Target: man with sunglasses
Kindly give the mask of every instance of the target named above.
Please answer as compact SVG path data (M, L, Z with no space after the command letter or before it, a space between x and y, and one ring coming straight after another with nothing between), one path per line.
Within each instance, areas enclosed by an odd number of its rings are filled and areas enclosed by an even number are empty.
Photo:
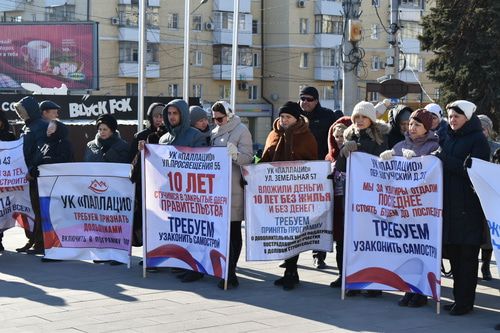
M306 86L300 91L299 104L302 110L301 114L309 120L309 128L317 141L318 151L318 158L323 160L328 153L328 131L332 124L343 115L342 112L334 112L330 109L321 106L319 100L319 94L317 89L311 86ZM314 263L317 269L322 269L326 268L326 252L318 251L313 251Z

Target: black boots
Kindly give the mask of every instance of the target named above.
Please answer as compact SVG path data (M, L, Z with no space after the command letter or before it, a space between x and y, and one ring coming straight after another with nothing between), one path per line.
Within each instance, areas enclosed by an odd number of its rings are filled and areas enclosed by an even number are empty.
M299 284L299 279L298 272L295 270L289 271L291 270L286 270L288 271L285 271L284 277L274 281L274 285L278 286L282 286L284 290L290 290L294 289L297 284Z
M492 249L484 250L486 249L481 249L481 258L482 262L481 267L482 279L488 281L492 280L492 275L490 269L490 264L493 250Z

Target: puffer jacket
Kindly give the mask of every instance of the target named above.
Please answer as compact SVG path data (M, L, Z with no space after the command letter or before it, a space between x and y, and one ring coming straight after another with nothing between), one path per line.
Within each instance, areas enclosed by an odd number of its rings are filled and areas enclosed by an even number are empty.
M129 146L120 136L119 132L114 132L110 138L103 140L97 132L95 139L88 142L86 150L84 157L84 162L100 162L123 163L129 163Z
M398 143L393 147L394 152L395 152L394 156L403 156L402 149L408 149L414 151L418 157L419 156L428 155L435 151L439 148L439 138L434 131L428 131L424 137L416 139L415 140L411 139L408 133L409 132L405 133L405 140Z
M68 139L68 130L66 126L61 122L57 121L57 127L55 132L50 136L46 139L46 143L41 147L42 159L39 164L44 164L63 163L72 162L74 159L72 146Z

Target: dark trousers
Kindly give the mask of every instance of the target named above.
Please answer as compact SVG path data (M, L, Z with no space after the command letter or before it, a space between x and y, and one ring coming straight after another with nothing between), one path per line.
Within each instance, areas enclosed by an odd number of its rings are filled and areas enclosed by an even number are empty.
M324 261L326 258L326 252L322 251L313 251L313 258L317 258L319 260Z
M445 245L449 259L453 276L453 293L455 302L457 306L471 307L474 305L475 295L475 291L477 283L479 245L456 245Z
M241 221L231 221L230 228L230 242L229 246L228 277L229 278L236 276L236 268L237 264L242 248L242 244Z
M343 271L343 241L337 241L335 247L336 245L336 259L337 265L339 272L339 276L341 276Z
M299 257L299 255L296 255L296 256L289 258L285 260L285 269L286 267L285 273L296 273L297 271L297 265Z
M39 197L37 179L30 181L30 197L35 219L34 220L34 228L33 232L25 231L25 233L30 242L34 244L35 248L39 248L44 249L43 232L41 218Z

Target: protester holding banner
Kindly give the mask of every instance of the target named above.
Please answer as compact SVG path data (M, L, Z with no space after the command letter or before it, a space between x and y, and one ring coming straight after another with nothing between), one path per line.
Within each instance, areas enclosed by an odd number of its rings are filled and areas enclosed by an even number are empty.
M236 274L236 268L242 247L241 223L244 217L244 196L240 166L251 163L253 158L252 139L251 133L246 126L242 124L239 116L235 115L230 105L225 101L217 101L212 107L212 117L216 126L211 133L211 146L222 147L227 147L232 159L231 201L230 248L228 266L229 271L227 284L229 288L237 287L239 284ZM221 280L218 285L222 290L224 287L224 281Z
M317 160L317 144L314 136L308 126L309 122L306 117L302 116L300 107L296 102L287 101L279 110L279 118L275 119L272 130L267 137L262 157L260 162L292 161L297 160ZM282 286L284 290L292 290L299 282L299 277L297 269L297 265L299 254L285 260L285 269L284 276L273 283L277 286Z
M103 114L97 118L96 122L97 132L94 140L88 141L84 159L85 162L101 162L124 163L129 163L129 145L121 138L119 133L117 130L118 126L117 121L111 114Z
M363 152L377 156L388 148L388 135L390 128L384 121L377 120L376 111L372 103L364 101L360 101L354 108L351 117L352 125L347 128L344 133L344 143L340 151L336 164L339 171L346 172L346 163L350 153L356 151ZM372 297L380 295L382 291L374 290L367 290L367 296ZM357 290L348 290L346 296L352 296L360 292ZM351 176L348 173L347 177Z
M486 223L485 228L485 243L481 245L481 271L483 280L489 281L492 280L492 275L490 270L490 266L492 254L493 250L491 242L491 237ZM490 149L490 161L493 161L493 155L496 150L500 148L500 143L494 141L494 137L493 124L491 120L488 116L484 115L478 115L482 125L483 133L487 138Z
M207 113L202 107L198 106L192 106L189 108L190 116L190 122L191 126L199 130L203 135L206 139L208 145L210 145L210 139L212 127L210 126Z
M134 217L133 225L132 246L142 246L142 197L141 166L141 162L139 148L139 144L142 144L146 142L149 135L155 133L160 126L164 125L163 118L163 110L165 106L163 103L152 103L149 107L147 113L148 126L143 130L135 134L130 147L130 161L133 167L131 175L131 179L135 184Z
M1 109L0 111L0 141L12 141L16 140L16 136L10 130L10 126L6 117L3 111ZM0 252L5 250L4 249L2 242L3 236L3 231L0 230Z
M390 150L385 151L379 155L384 160L388 160L395 156L403 156L409 159L420 156L429 155L433 152L439 149L439 138L435 132L431 130L433 122L433 115L428 111L424 109L418 109L411 114L409 122L409 130L405 134L405 140L398 143ZM407 292L398 302L399 306L420 307L427 304L427 296L416 293Z
M479 199L472 186L468 175L464 167L464 162L471 162L470 156L487 161L489 158L489 148L486 137L482 133L482 128L479 118L475 115L476 105L466 100L457 100L447 105L449 121L449 136L436 156L440 158L443 164L443 184L444 188L443 209L443 251L450 262L454 281L453 288L454 303L443 306L452 315L463 315L473 310L477 280L479 246L484 243L484 236L483 232L485 216L481 207Z
M47 132L48 122L41 119L41 115L37 101L31 96L26 96L14 105L16 112L20 118L24 121L25 125L22 130L23 144L23 152L28 171L27 179L30 181L30 196L33 210L35 215L34 228L32 232L25 230L28 241L23 247L16 249L17 252L26 252L32 254L44 254L43 238L43 234L41 226L41 222L39 202L38 187L35 177L37 168L42 159L41 156L41 147L45 144L47 137Z
M349 116L344 116L339 119L330 127L328 141L329 152L326 156L325 159L334 163L333 173L334 191L333 237L335 242L336 258L337 267L339 272L338 278L330 284L330 287L335 288L340 288L342 283L343 257L344 222L344 213L345 187L346 173L340 171L334 166L340 152L340 148L344 142L344 133L347 128L353 124Z

